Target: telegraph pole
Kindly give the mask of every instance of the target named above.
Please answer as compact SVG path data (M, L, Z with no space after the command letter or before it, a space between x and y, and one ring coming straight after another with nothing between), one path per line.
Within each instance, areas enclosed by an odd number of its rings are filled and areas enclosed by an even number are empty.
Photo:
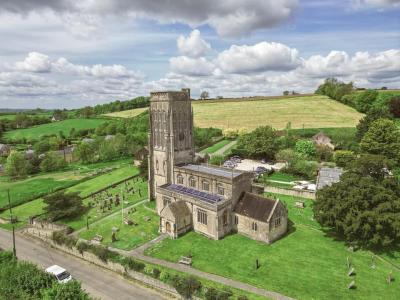
M16 256L16 249L15 238L15 234L14 219L12 214L12 210L10 196L10 190L8 189L7 191L8 195L8 199L10 215L10 221L12 225L12 230L13 248L13 255L14 261L17 257Z

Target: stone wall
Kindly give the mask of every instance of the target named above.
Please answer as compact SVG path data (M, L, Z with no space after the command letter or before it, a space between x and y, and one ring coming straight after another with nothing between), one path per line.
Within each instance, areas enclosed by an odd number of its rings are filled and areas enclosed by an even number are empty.
M265 192L275 193L287 195L292 196L305 198L315 200L315 192L305 191L301 191L284 189L275 187L268 186L266 187L265 188Z
M240 234L250 237L252 239L268 243L269 225L268 223L259 221L242 215L234 214L233 220L236 216L238 219L238 224L234 225L235 230ZM257 224L257 230L255 231L252 226L253 222Z

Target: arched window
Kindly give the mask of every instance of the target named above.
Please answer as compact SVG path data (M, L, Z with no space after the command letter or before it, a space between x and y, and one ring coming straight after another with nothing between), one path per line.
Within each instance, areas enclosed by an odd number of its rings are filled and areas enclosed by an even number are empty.
M184 179L182 175L181 174L177 174L177 183L179 184L183 184Z
M158 172L159 168L159 163L157 159L156 161L156 169Z
M202 189L205 191L209 191L210 187L209 181L205 180L203 180L202 183Z
M196 181L194 177L192 175L189 179L189 183L190 187L191 187L195 188L196 186Z

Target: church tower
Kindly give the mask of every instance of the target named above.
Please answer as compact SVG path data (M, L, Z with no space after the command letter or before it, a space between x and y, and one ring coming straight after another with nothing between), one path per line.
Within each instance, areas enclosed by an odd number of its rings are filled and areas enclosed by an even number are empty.
M188 163L192 163L195 155L194 147L193 126L193 114L190 97L190 89L182 89L182 91L151 92L150 105L149 113L150 117L149 136L149 195L150 199L154 199L157 186L160 186L169 183L173 183L173 173L174 165Z

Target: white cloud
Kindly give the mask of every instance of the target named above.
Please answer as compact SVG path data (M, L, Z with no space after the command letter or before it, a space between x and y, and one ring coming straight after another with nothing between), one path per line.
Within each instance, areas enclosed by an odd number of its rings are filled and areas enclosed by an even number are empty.
M353 0L353 6L357 8L363 8L374 7L378 8L395 7L400 7L400 0Z
M204 76L211 75L215 67L213 64L203 57L197 58L192 58L184 56L177 57L172 57L170 60L170 67L171 71L180 74L188 75L193 76Z
M229 49L222 52L218 55L217 62L222 70L228 73L244 73L268 71L287 71L296 68L300 63L298 51L285 45L278 43L263 42L250 46L245 45L241 46L233 45Z
M181 22L194 27L204 24L210 25L222 36L242 36L258 29L273 27L291 17L296 9L298 0L227 0L221 1L207 0L185 1L155 0L121 0L117 1L107 0L83 0L78 2L70 0L4 0L1 6L0 11L24 14L34 11L52 10L64 14L76 14L82 19L84 15L95 16L109 16L144 17L167 23Z
M197 57L204 56L211 48L210 44L201 38L201 34L199 30L195 29L197 30L193 30L190 34L189 37L184 37L182 34L177 40L177 44L179 52L183 55L186 56L197 58Z
M51 68L51 64L50 60L48 56L37 52L30 52L27 57L23 61L15 63L15 67L17 70L42 73L40 72L49 72Z

